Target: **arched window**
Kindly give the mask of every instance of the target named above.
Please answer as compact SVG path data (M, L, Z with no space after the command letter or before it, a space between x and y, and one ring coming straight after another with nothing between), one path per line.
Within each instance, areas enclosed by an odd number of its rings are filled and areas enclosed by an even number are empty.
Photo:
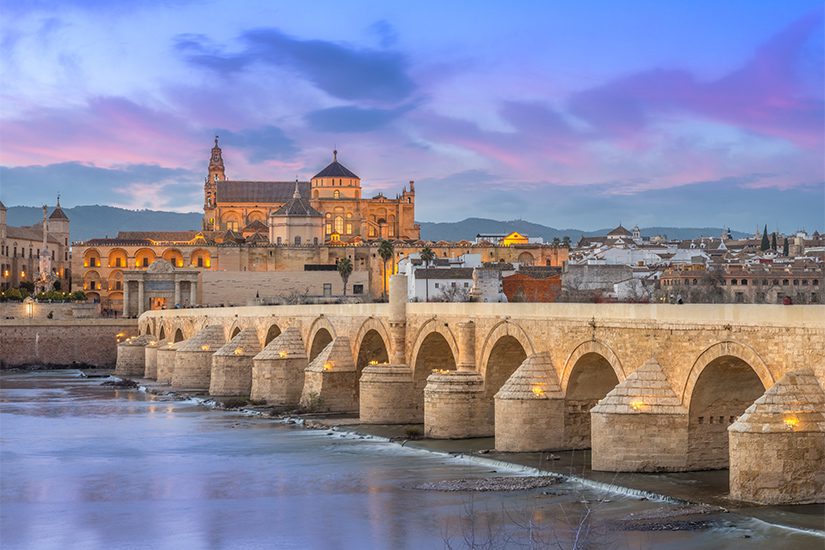
M295 236L294 241L294 242L296 246L300 246L301 244L301 237L299 236Z
M335 232L340 234L344 232L344 220L343 216L336 216L335 219Z

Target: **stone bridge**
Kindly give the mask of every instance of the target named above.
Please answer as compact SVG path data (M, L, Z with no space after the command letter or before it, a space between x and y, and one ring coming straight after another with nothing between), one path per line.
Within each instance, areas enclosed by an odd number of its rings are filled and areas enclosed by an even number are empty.
M362 423L423 424L425 436L436 438L494 437L498 451L592 449L592 469L610 471L680 471L730 468L731 498L764 503L822 502L825 495L825 306L719 305L405 303L406 277L392 276L389 304L277 306L151 311L139 317L140 336L119 345L117 372L154 378L175 388L208 391L211 395L245 397L283 407L358 413Z

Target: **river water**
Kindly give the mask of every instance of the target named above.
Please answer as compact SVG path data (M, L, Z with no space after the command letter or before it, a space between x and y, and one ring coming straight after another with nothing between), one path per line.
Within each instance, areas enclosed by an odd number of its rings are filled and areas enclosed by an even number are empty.
M209 409L193 401L174 401L136 391L102 387L100 379L84 378L78 370L5 373L0 376L0 545L4 550L20 548L296 548L388 548L531 547L573 548L577 540L582 547L689 549L759 547L778 549L822 548L825 540L816 534L779 527L743 516L721 513L704 514L692 530L652 531L644 517L672 516L682 505L586 487L572 480L544 488L508 492L440 491L420 488L432 482L519 474L459 458L340 433L302 429L265 418Z

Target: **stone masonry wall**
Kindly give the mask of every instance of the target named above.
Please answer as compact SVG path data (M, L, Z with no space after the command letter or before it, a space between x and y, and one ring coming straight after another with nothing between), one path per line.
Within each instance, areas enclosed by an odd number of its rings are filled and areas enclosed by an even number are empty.
M64 366L87 365L98 367L114 368L117 357L117 334L123 337L137 334L137 320L109 319L45 320L36 319L28 320L9 320L1 319L0 324L0 367L12 367L32 365Z

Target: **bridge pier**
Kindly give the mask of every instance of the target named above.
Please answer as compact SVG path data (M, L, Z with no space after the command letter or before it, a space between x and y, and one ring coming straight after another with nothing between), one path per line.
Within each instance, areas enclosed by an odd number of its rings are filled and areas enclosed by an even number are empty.
M486 397L484 389L484 380L476 370L475 353L475 322L467 321L458 324L458 358L456 371L437 372L429 376L424 391L424 415L425 433L427 437L453 439L475 437L484 437L493 435L492 405Z
M406 362L406 343L407 279L406 275L397 274L390 277L389 286L389 323L392 354L391 363L367 366L363 369L359 383L359 415L361 423L370 424L415 424L423 422L423 412L418 406L412 369Z
M349 340L345 335L334 338L307 367L305 371L303 391L300 402L301 406L313 410L328 412L353 412L358 411L358 375L356 366L353 360Z
M633 472L683 471L688 469L688 412L674 392L660 364L652 358L613 389L590 410L591 422L591 469L600 471Z
M233 338L212 355L212 363L209 390L209 394L215 396L226 396L251 397L253 359L262 350L255 330L248 328L242 330Z
M563 395L555 369L548 352L542 352L528 357L495 395L495 447L497 451L510 452L528 452L563 449L565 445L564 424L565 407Z
M402 364L385 364L365 367L360 378L359 415L362 424L417 424L423 421L422 411L418 407L412 371L408 365Z
M171 382L172 387L176 389L200 389L205 390L209 389L212 364L212 355L218 348L224 344L224 329L218 325L208 325L178 348L175 358L175 365Z
M288 327L253 358L251 399L257 401L265 401L271 405L295 407L299 404L304 383L305 370L308 366L308 359L303 341L299 330L295 327Z
M825 502L825 395L811 368L788 373L758 399L728 428L730 445L730 496L735 499L764 504L796 504Z
M428 377L424 393L424 420L426 437L437 439L457 439L490 436L490 430L487 423L489 405L486 398L483 378L475 371L455 371L447 374L435 373Z
M160 341L152 339L147 344L144 349L144 361L145 367L143 377L147 379L157 380L157 353L158 347L166 344L165 340Z
M149 341L148 335L139 335L141 336L132 337L118 344L115 375L120 376L143 376L145 368L145 347Z
M175 364L175 356L178 347L186 341L181 341L176 343L168 342L162 347L158 347L156 354L157 356L157 383L171 385Z

